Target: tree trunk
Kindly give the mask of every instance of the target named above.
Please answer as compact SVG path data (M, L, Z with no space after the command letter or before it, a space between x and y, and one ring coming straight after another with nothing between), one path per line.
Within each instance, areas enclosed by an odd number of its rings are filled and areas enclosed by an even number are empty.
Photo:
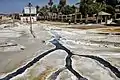
M105 24L107 24L107 17L105 17Z
M96 17L96 24L98 24L98 14Z
M97 12L96 17L96 24L98 24L98 22L99 16Z
M85 23L88 23L88 14L86 14L85 17Z

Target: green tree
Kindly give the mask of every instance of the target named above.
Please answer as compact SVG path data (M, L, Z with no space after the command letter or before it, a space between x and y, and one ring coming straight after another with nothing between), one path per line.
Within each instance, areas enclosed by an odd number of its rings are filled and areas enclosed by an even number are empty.
M110 6L114 7L118 4L118 0L106 0L106 4L108 5L112 5Z
M39 10L40 8L37 4L36 8L36 12L39 13Z
M68 5L67 4L61 12L66 15L70 13L70 11L71 7Z
M87 22L87 18L89 14L96 14L97 15L96 19L97 17L97 21L96 21L98 24L98 13L106 9L106 5L104 4L102 0L99 0L99 2L97 2L94 0L83 0L79 3L76 4L80 4L80 12L84 15L86 19L85 18L85 22Z
M66 5L66 0L60 0L59 5L64 6Z
M95 0L98 2L103 2L107 4L108 5L112 5L110 6L115 7L119 2L119 0Z
M53 1L51 0L50 0L48 4L50 6L54 5L53 4Z
M102 3L94 3L88 6L89 7L89 11L88 12L90 13L97 14L102 11L106 9L106 5Z
M66 4L66 0L60 0L58 7L59 12L62 12L60 11L64 10L64 8Z
M94 3L90 5L89 6L89 10L88 11L93 14L96 14L96 20L97 18L96 23L98 23L98 13L106 9L106 5L102 3L96 3L98 2Z
M49 8L50 12L52 12L52 8L53 2L54 1L50 0L49 1L48 5L51 6Z
M71 7L71 13L75 13L75 8L76 8L73 4Z
M106 12L111 14L114 15L115 13L115 8L110 5L106 5Z
M40 14L41 16L45 16L49 14L48 13L49 9L47 5L43 6L40 10Z
M75 6L73 5L74 6L66 5L62 11L61 12L66 15L70 14L75 13Z
M93 5L93 0L83 0L79 3L76 3L80 5L80 12L83 13L81 14L85 16L85 23L87 23L88 12L89 14L91 12L89 7L90 7L92 3Z
M91 12L90 7L92 7L92 4L94 4L94 0L83 0L79 3L76 4L80 4L80 10L82 14L86 15Z
M57 6L55 5L53 5L51 9L52 12L54 13L58 13Z

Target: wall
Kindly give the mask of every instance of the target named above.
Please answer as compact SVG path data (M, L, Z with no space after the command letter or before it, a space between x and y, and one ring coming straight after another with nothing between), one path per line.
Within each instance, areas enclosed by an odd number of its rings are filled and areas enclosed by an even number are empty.
M24 22L29 22L30 21L30 17L26 17L22 16L24 17L20 17L21 21ZM35 16L31 16L31 18L32 22L33 22L37 21L37 17Z

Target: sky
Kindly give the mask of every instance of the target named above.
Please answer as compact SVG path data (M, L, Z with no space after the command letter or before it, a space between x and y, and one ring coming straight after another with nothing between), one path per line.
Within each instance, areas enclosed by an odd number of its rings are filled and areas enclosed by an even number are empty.
M22 11L25 5L26 6L27 5L29 1L35 6L36 5L42 6L48 4L48 1L50 0L0 0L0 13L9 13L22 12ZM67 0L67 4L74 4L80 0ZM53 0L54 4L58 4L59 2L59 0Z

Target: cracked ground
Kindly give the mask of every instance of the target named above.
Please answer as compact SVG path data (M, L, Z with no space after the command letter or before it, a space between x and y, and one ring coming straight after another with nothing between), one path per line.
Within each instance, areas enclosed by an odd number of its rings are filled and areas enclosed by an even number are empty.
M3 39L8 42L12 40L17 41L16 42L25 47L25 50L22 51L17 49L18 51L5 52L1 52L1 54L0 54L4 59L5 60L1 59L2 65L0 68L1 75L1 79L0 80L33 80L120 80L120 59L119 55L120 49L120 43L119 39L120 39L119 35L103 34L96 33L96 31L94 30L77 30L61 28L54 28L49 25L43 24L34 24L34 31L37 38L35 39L30 38L29 31L26 31L25 29L26 35L15 38L2 37L2 40ZM15 55L10 56L8 55L13 54ZM15 68L13 65L17 65ZM20 62L21 64L18 65ZM14 29L16 28L11 28Z

